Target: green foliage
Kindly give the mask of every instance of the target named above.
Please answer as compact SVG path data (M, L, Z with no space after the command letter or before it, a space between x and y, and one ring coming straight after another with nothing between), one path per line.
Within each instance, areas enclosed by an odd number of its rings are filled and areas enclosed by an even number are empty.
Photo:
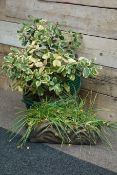
M19 35L19 39L21 40L23 46L27 46L23 49L11 48L11 52L4 58L3 68L6 73L13 83L12 87L17 90L25 92L29 91L33 94L37 94L40 96L47 96L48 92L54 93L58 96L66 92L69 93L70 89L66 81L69 80L75 80L75 77L82 76L86 78L91 76L92 77L96 76L98 73L99 66L95 65L94 60L90 60L82 57L77 60L75 57L75 54L81 43L81 37L78 33L71 31L63 31L59 25L50 23L42 19L36 19L32 20L29 20L23 24L23 26L20 31L18 31Z
M114 123L100 119L97 119L96 116L95 112L92 107L86 108L85 101L80 99L79 103L74 97L66 97L68 98L64 98L57 100L59 101L51 101L45 100L29 109L20 113L20 117L15 124L13 128L13 132L17 133L25 126L26 130L20 141L20 145L25 144L31 133L35 128L36 126L40 126L41 124L45 122L49 122L51 126L55 128L57 135L58 135L62 138L62 142L63 144L67 137L70 143L69 132L71 131L79 137L83 135L82 134L86 136L89 140L89 142L93 142L95 145L97 142L97 137L98 137L103 141L110 145L110 143L107 137L108 133L106 129L107 128L112 128L117 127L117 125Z

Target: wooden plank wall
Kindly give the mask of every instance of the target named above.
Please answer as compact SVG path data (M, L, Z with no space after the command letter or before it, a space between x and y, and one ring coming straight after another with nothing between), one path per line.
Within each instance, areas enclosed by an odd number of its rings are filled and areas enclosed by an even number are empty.
M97 58L96 63L104 66L98 77L94 79L82 79L82 95L86 94L89 90L93 90L93 94L97 93L96 106L98 108L103 108L104 110L97 112L100 116L108 119L109 120L117 120L117 0L70 0L24 0L0 0L0 54L0 58L9 51L9 46L21 47L21 46L17 38L17 31L21 24L20 23L30 15L37 17L44 18L50 21L56 22L60 22L63 27L71 28L75 31L82 33L83 37L83 42L81 47L77 54L80 56L85 56L91 58ZM1 79L0 87L6 88L8 83L3 83L2 77Z

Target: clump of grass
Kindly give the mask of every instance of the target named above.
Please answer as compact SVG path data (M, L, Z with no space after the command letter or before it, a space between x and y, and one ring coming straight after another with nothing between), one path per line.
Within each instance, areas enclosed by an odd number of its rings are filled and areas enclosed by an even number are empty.
M75 98L71 97L66 97L68 98L62 98L57 101L50 101L46 100L33 106L33 107L20 113L20 115L13 127L13 131L17 133L16 134L20 132L23 127L26 129L20 141L20 145L24 145L30 136L31 132L38 126L45 122L49 122L50 126L54 127L54 130L55 128L57 134L61 137L62 141L61 143L67 143L65 142L71 143L70 133L74 134L78 137L85 137L85 139L88 139L90 143L96 144L98 138L103 141L105 141L108 145L112 146L111 145L107 137L107 133L106 128L115 128L116 124L112 122L107 121L100 119L97 118L95 112L91 106L87 108L85 104L85 100L80 100L80 101ZM81 139L81 145L82 143L82 138ZM14 134L14 136L12 138L16 136Z

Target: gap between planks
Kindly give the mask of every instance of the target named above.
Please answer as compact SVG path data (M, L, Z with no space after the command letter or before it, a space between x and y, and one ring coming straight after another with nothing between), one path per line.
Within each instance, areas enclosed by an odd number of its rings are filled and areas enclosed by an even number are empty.
M40 1L44 1L48 3L54 3L52 2L56 3L67 4L75 5L79 5L91 7L105 8L108 9L117 9L117 1L115 0L110 0L113 1L109 4L108 5L107 0L103 0L105 1L103 2L99 0L97 0L98 2L97 4L96 1L93 0L93 2L90 0L88 0L86 3L86 0L37 0Z

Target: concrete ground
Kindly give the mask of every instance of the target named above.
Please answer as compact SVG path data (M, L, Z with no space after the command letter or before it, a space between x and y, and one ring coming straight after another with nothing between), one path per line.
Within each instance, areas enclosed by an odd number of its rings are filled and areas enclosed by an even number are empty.
M112 145L113 148L111 149L107 147L106 147L102 144L95 146L74 146L62 145L64 146L58 145L48 145L56 149L58 149L66 153L76 157L83 160L93 163L97 165L115 172L117 172L117 132L113 133L110 138ZM5 91L5 90L0 89L0 127L7 128L5 129L10 129L11 125L12 125L13 121L16 117L16 113L24 109L25 107L21 100L22 97L18 94L9 90Z

